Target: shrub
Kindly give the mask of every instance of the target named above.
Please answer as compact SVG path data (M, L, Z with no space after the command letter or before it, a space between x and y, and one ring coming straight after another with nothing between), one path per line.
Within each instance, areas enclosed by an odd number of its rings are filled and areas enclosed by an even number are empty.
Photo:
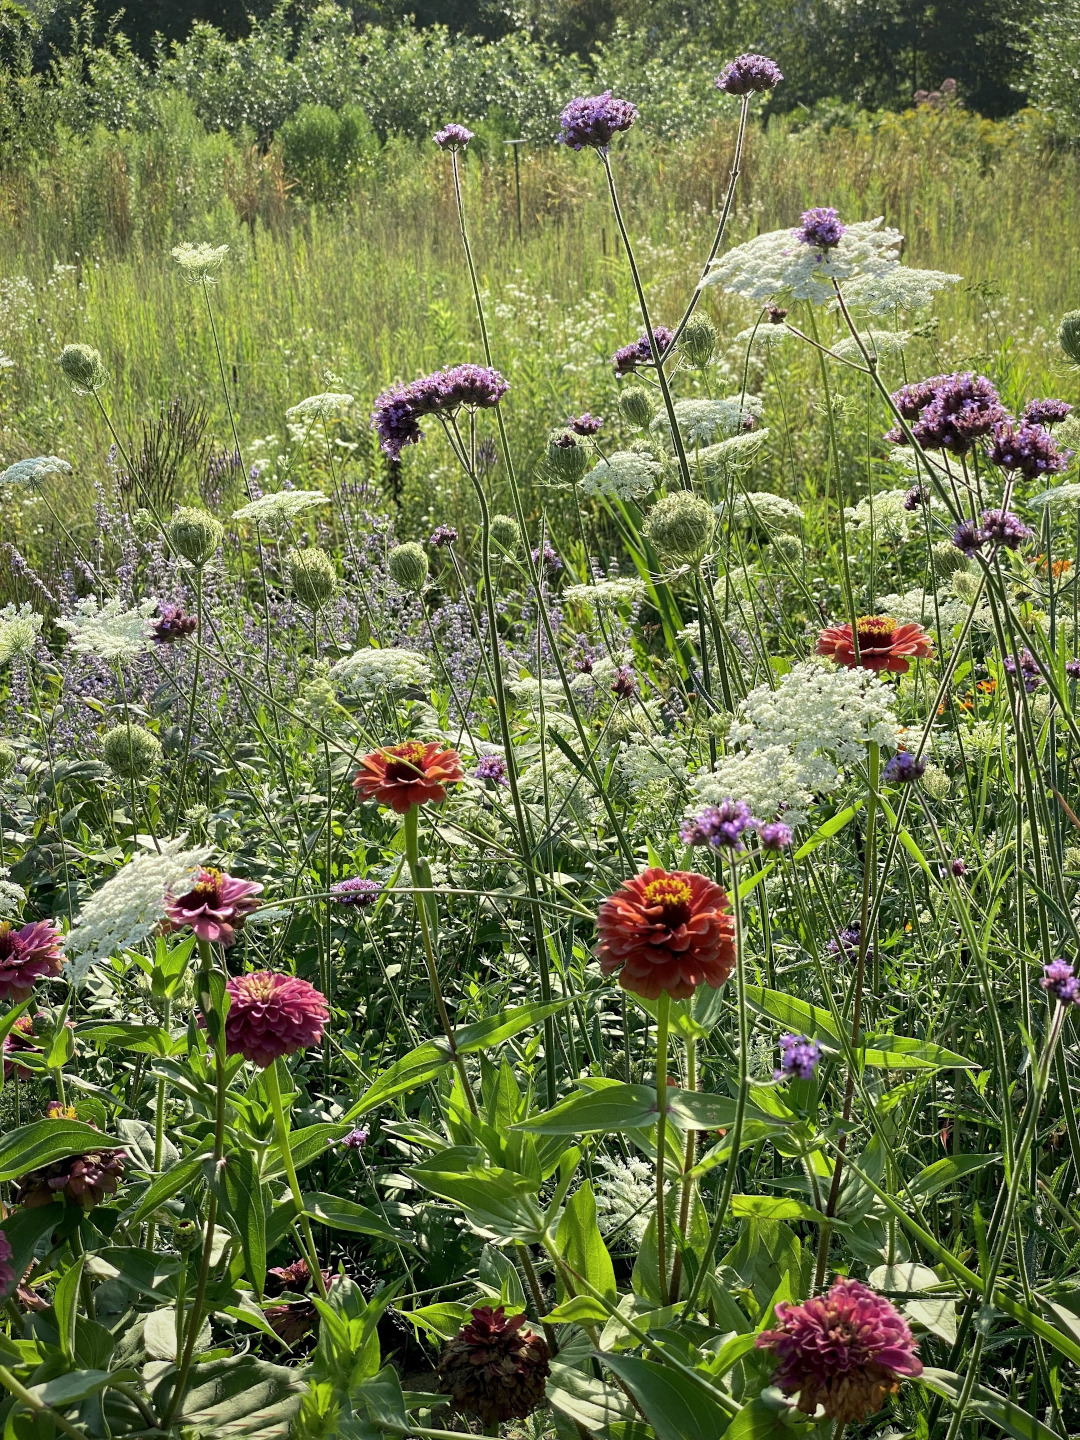
M363 107L354 103L337 112L324 104L305 104L282 126L280 134L285 171L288 178L295 181L304 198L317 202L334 201L347 191L353 177L366 161L372 159L378 150L378 140Z

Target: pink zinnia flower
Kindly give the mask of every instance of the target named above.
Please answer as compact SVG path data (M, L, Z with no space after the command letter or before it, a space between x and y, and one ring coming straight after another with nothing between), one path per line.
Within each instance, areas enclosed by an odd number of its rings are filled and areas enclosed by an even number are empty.
M38 1049L34 1042L34 1029L32 1016L24 1014L17 1018L2 1043L3 1066L3 1078L5 1082L17 1075L21 1078L28 1078L32 1073L28 1067L8 1057Z
M12 1247L4 1231L0 1229L0 1300L6 1299L11 1293L14 1288L17 1276L11 1263L13 1256Z
M776 1307L777 1328L758 1335L756 1346L774 1351L778 1360L772 1381L790 1396L798 1395L798 1409L811 1416L820 1403L828 1417L843 1424L862 1421L880 1409L886 1395L896 1393L903 1378L920 1376L923 1368L909 1326L890 1301L854 1279L838 1277L828 1292L796 1305L780 1302Z
M31 923L15 930L8 922L0 923L0 1002L9 1001L20 1003L31 995L35 982L43 978L58 975L63 965L60 932L53 922L45 920Z
M278 973L264 971L228 979L226 987L231 1001L225 1024L226 1051L230 1054L238 1054L262 1068L269 1067L277 1058L320 1043L329 1015L325 996L306 981Z
M191 888L180 896L168 895L166 906L166 926L173 930L189 926L200 940L230 946L235 941L235 932L242 928L247 916L258 907L257 895L262 891L262 884L235 878L215 868L199 867L194 876Z

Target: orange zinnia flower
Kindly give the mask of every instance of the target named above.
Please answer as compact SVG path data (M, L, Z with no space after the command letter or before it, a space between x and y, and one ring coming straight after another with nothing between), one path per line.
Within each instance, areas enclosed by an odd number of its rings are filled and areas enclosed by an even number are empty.
M653 1000L666 992L672 999L688 999L702 982L716 989L726 981L735 966L734 924L727 893L719 885L697 873L650 868L628 881L601 905L598 914L599 943L595 951L603 974L609 975L621 968L619 983L623 989Z
M390 805L398 814L405 814L414 806L430 802L443 802L446 797L446 785L461 781L465 776L459 752L452 749L442 749L437 742L408 742L369 753L362 760L352 785L362 797Z
M830 626L821 631L817 645L817 654L830 658L846 668L862 667L875 671L908 672L910 658L922 659L934 656L931 638L918 623L897 624L892 617L875 615L859 617L856 622L859 656L856 660L851 624L847 623Z

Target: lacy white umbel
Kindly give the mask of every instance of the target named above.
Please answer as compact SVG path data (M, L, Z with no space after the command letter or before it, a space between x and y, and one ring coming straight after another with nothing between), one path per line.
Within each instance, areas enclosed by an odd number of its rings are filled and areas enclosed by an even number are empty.
M846 225L838 243L826 252L797 240L790 229L764 233L736 247L714 261L701 284L702 288L714 285L753 301L764 301L780 296L826 303L835 299L832 281L848 281L857 276L878 278L899 267L899 249L904 237L899 231L884 226L883 218Z
M329 671L330 680L342 691L364 698L371 698L388 689L427 688L432 680L428 660L420 653L406 648L386 647L360 649L336 662Z
M78 653L95 655L107 660L130 660L152 648L154 634L151 619L159 607L155 599L143 600L130 610L123 610L120 598L112 597L99 607L95 597L89 596L77 601L74 615L57 619L56 624L70 634L72 649Z

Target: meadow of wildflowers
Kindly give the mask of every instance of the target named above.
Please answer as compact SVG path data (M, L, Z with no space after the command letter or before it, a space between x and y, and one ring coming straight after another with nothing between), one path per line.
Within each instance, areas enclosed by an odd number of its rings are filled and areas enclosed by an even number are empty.
M84 323L48 340L67 433L105 441L107 480L84 498L61 437L0 471L11 599L0 612L0 1040L0 1407L7 1437L431 1437L473 1433L636 1440L869 1436L1067 1438L1080 1428L1080 1131L1076 1122L1080 845L1080 482L1075 479L1080 310L1039 315L1039 349L941 335L941 309L980 277L913 264L904 229L824 188L769 229L733 220L754 108L784 77L767 56L740 55L716 76L726 166L693 280L677 298L662 245L636 240L623 185L639 109L615 93L566 98L560 141L606 203L605 259L627 299L597 387L583 352L527 342L530 293L485 276L473 244L468 126L448 123L432 137L468 311L443 311L437 347L407 368L388 349L378 385L361 397L327 364L319 393L288 395L279 438L255 433L240 401L231 248L194 237L171 248L172 298L225 428L213 443L199 402L183 396L132 426L126 358Z

